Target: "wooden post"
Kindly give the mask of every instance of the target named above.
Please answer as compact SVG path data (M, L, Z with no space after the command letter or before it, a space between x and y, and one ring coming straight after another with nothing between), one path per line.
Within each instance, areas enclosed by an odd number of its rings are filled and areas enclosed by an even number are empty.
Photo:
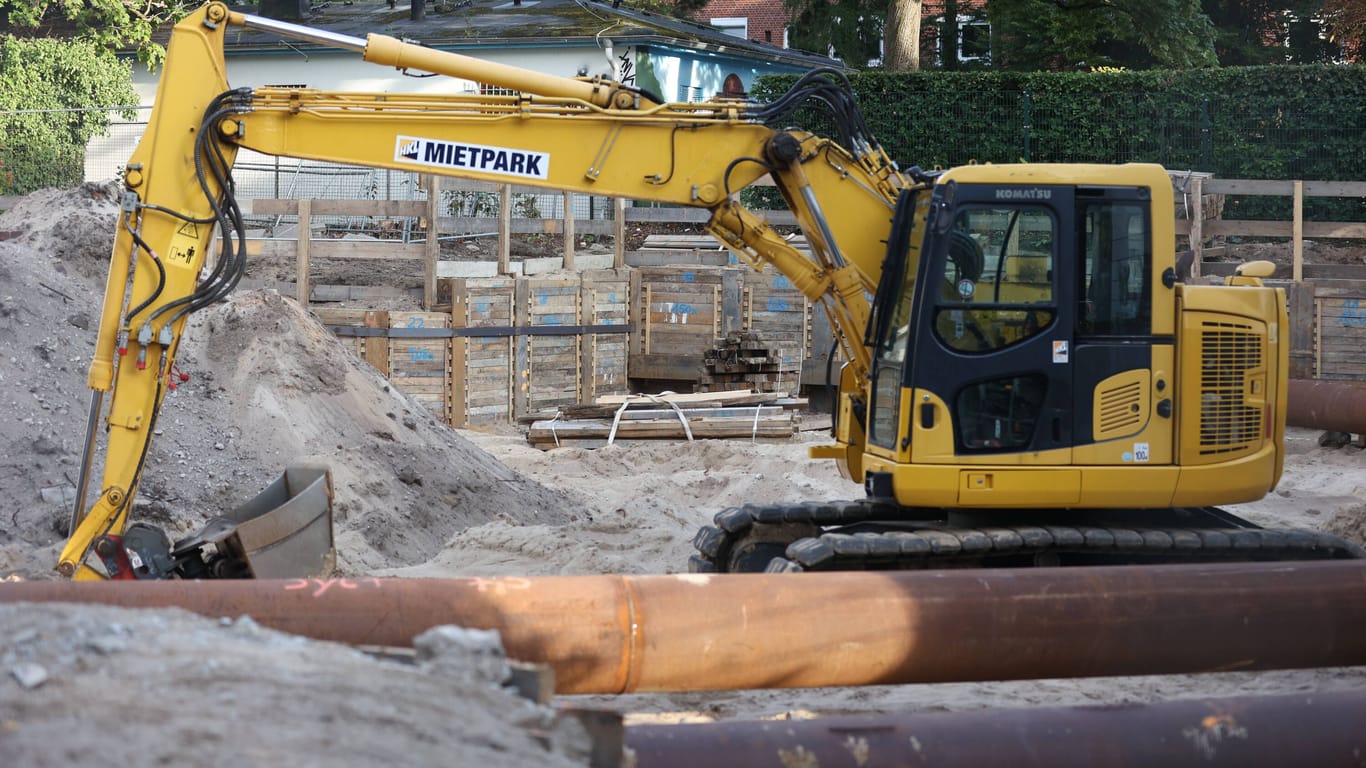
M507 184L499 184L498 187L500 199L498 233L499 240L498 263L498 275L511 275L510 258L510 224L512 203L511 186Z
M383 375L388 376L390 372L389 338L387 334L382 336L370 336L365 338L363 344L365 361ZM363 325L367 328L389 329L389 315L387 311L366 311Z
M298 203L298 222L296 264L296 298L301 306L308 307L310 291L309 286L309 246L311 234L311 199L300 199Z
M464 427L468 422L467 404L468 398L467 376L469 368L469 336L457 336L452 338L450 375L449 379L447 411L449 424L453 427ZM465 279L455 279L450 281L451 306L450 313L451 317L450 324L453 329L466 327L468 322L468 299Z
M1282 336L1283 344L1287 334L1289 341L1289 377L1295 379L1314 379L1315 369L1316 330L1315 313L1316 304L1314 283L1296 282L1286 289L1289 315L1289 333Z
M530 336L521 333L512 337L514 375L511 383L513 390L510 418L512 423L516 423L517 418L529 412L529 390L531 373L530 352ZM530 313L531 300L530 293L530 282L525 276L515 280L514 297L514 305L512 316L514 326L529 326L531 318Z
M628 355L635 354L644 354L646 350L644 340L648 330L648 306L642 311L643 302L648 301L644 296L640 269L632 269L629 275L628 321L635 330L628 335Z
M625 198L613 198L614 204L614 260L613 265L616 270L624 267L624 256L626 244L625 229Z
M596 334L582 333L579 337L579 351L578 403L592 403L596 395ZM589 276L596 273L582 273L580 277L579 323L586 326L598 324L596 292L596 282Z
M437 300L436 295L437 264L439 257L438 220L440 209L440 177L430 174L425 176L427 193L427 202L425 214L427 220L424 259L423 303L424 309L431 311Z
M1298 282L1303 281L1303 232L1304 228L1303 213L1303 204L1304 184L1302 180L1293 180L1292 250L1293 256L1293 281Z
M575 237L575 222L572 207L572 193L568 191L562 193L564 211L562 232L564 241L563 252L563 270L574 271Z
M1201 266L1203 258L1203 201L1202 178L1197 175L1190 178L1192 201L1189 210L1189 232L1188 239L1193 255L1191 270L1191 278L1201 276Z

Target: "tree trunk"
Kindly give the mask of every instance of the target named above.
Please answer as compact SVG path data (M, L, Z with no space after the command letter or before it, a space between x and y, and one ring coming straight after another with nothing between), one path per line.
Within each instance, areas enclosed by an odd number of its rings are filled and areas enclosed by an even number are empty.
M920 58L919 43L922 9L922 0L890 0L885 28L883 66L887 72L918 71Z

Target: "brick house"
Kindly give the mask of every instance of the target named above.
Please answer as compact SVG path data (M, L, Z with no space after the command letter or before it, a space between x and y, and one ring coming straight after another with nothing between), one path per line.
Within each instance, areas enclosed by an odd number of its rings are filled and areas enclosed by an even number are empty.
M713 0L693 16L697 21L714 26L729 34L755 42L768 44L787 49L787 26L791 17L782 0Z
M921 46L922 69L970 63L985 64L989 59L989 29L985 16L986 0L924 0L922 9ZM787 48L787 27L792 17L782 0L713 0L692 16L696 21L714 26L728 34L754 42ZM954 47L955 59L946 61L940 54L941 23L947 10L955 16L957 33Z

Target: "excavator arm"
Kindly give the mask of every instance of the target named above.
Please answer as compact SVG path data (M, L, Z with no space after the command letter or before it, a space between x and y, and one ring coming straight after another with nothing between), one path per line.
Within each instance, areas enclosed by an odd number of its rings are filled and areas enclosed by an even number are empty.
M841 73L816 71L800 79L789 93L766 106L731 100L673 104L612 81L555 77L380 36L349 37L234 12L214 1L178 23L172 34L152 116L124 175L125 188L89 384L92 390L90 429L72 530L57 567L63 575L94 576L83 564L93 549L107 562L100 544L124 533L188 314L225 298L245 270L244 223L234 195L231 171L238 150L564 190L706 208L712 213L707 229L756 270L771 264L827 313L848 364L841 378L842 398L857 399L866 388L870 359L865 334L885 252L883 241L899 192L913 186L868 133ZM471 80L516 91L516 95L437 96L323 91L303 88L230 88L222 48L230 27L243 27L355 51L374 64ZM768 175L773 179L808 238L813 255L802 255L736 199L738 191ZM812 101L826 106L841 140L769 126ZM108 437L100 495L86 508L84 496L95 447L94 431L108 393ZM846 418L838 445L820 455L836 457L851 476L860 477L861 427ZM217 258L205 269L216 231L221 238Z

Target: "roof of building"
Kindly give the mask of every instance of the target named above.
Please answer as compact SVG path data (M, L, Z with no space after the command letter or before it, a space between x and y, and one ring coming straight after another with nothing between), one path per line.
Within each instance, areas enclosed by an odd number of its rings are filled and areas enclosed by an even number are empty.
M355 37L376 33L417 41L432 47L446 49L588 44L601 44L602 38L610 38L616 46L649 44L733 56L797 68L840 66L835 60L725 34L714 27L628 7L630 0L623 0L620 5L592 0L452 0L426 4L424 18L414 22L408 0L399 0L392 9L386 0L333 1L313 5L307 18L290 22ZM316 50L322 46L291 42L287 46L275 34L245 29L230 32L225 49L240 53L291 47Z

